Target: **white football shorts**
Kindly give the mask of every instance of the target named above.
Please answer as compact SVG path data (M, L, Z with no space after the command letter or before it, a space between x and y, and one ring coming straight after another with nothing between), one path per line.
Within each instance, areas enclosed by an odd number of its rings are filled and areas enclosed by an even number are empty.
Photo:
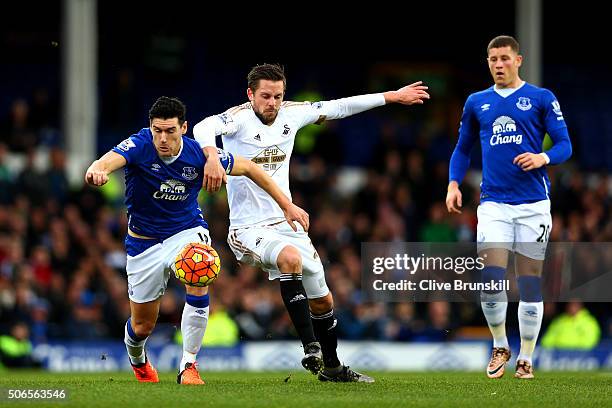
M269 274L269 280L280 279L280 273L277 263L277 258L282 249L289 245L295 247L302 256L303 275L302 280L305 291L309 299L324 297L329 293L324 274L324 269L317 252L307 234L300 225L296 223L298 231L293 231L286 221L283 220L266 225L262 225L239 228L229 230L228 243L238 261L243 263L261 268Z
M128 281L128 291L129 299L136 303L146 303L157 299L165 293L169 276L174 273L173 269L175 257L184 246L192 242L202 242L210 245L210 238L208 230L201 226L182 231L151 247L136 256L127 256L127 264L126 268ZM131 237L129 238L138 241L149 241L144 239Z
M544 259L549 236L552 225L551 208L550 200L543 200L538 202L523 204L513 205L488 201L482 203L478 206L477 213L478 222L477 227L478 252L490 248L504 248L532 259L540 260Z

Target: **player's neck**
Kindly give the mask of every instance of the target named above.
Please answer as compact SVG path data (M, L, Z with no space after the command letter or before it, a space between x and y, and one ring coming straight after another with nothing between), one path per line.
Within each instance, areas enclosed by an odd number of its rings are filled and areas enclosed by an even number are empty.
M515 80L508 84L504 86L501 86L497 84L495 84L495 89L516 89L521 87L525 82L526 81L524 81L518 77Z

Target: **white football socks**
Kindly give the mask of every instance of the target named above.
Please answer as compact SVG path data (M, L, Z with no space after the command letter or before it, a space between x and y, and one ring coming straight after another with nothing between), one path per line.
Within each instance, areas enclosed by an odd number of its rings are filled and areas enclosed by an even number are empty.
M209 316L208 295L200 297L193 296L192 298L197 298L197 302L190 302L189 297L185 304L182 316L181 327L183 346L183 356L179 368L179 372L183 371L186 363L194 363L202 344ZM205 298L205 302L201 299ZM199 305L194 307L194 304Z
M507 339L505 326L507 307L508 305L506 291L490 294L481 292L481 306L489 327L491 333L493 337L493 346L509 349L508 339Z
M147 338L139 339L135 334L132 328L130 320L132 318L129 318L126 323L124 331L125 331L124 342L126 346L127 352L131 362L134 365L145 364L145 355L144 348Z
M525 360L532 364L532 357L540 330L543 317L543 313L544 307L543 302L526 302L520 301L518 308L518 315L521 343L520 352L517 360Z

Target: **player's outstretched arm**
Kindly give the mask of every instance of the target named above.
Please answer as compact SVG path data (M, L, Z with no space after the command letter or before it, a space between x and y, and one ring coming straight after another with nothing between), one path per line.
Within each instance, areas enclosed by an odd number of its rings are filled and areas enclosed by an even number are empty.
M394 91L388 91L383 93L367 94L354 96L338 99L311 103L306 114L305 119L302 125L313 124L319 124L327 120L333 120L345 118L390 103L398 103L406 105L421 104L430 97L426 90L429 88L419 81Z
M293 221L297 221L307 231L309 227L309 216L307 212L292 203L268 174L253 162L241 156L234 156L235 162L230 175L233 176L245 176L249 178L270 195L277 203L282 210L287 221L294 231L298 231Z
M109 174L127 164L127 160L121 155L113 151L109 151L100 158L101 159L96 160L90 165L85 174L85 182L91 185L97 186L101 186L107 183L109 178Z

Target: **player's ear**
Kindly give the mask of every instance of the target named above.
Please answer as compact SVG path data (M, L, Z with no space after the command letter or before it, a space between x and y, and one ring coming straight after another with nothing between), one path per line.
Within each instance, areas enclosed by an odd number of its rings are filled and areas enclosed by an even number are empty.
M518 56L517 54L517 59L516 57L518 67L522 66L523 56L519 54Z
M181 133L182 135L186 134L188 127L188 122L185 120L181 126Z
M254 98L254 94L252 90L250 89L252 88L247 88L247 94L249 101L251 101L252 102Z

